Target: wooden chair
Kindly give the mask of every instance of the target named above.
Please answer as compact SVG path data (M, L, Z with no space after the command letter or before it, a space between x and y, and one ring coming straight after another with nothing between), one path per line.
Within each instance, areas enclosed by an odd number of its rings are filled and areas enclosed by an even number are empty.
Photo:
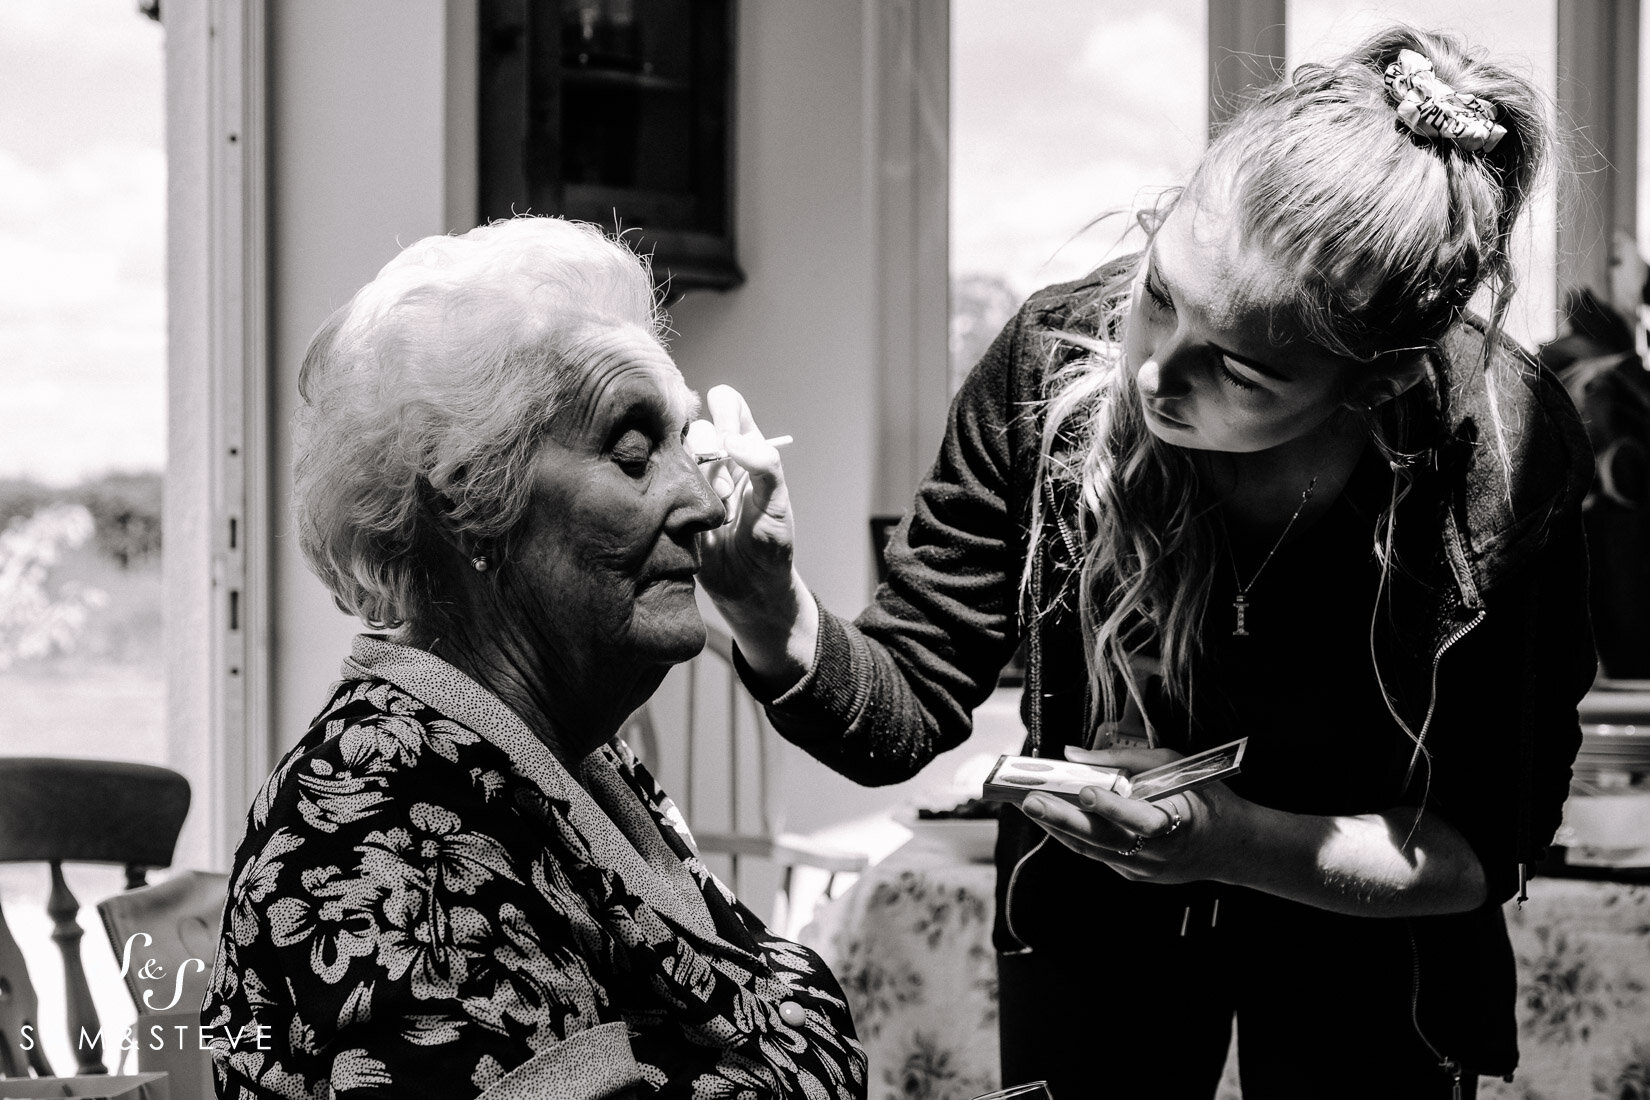
M187 779L170 769L143 764L82 759L0 757L0 862L42 862L48 865L51 888L46 908L63 961L68 1032L81 1074L106 1074L99 1035L100 1025L80 957L79 903L65 882L62 867L67 861L123 865L128 890L145 885L147 870L169 866L191 798ZM37 1000L19 949L0 913L0 1076L50 1075L52 1070L38 1040L25 1042L25 1024L38 1037ZM77 1041L83 1033L93 1041Z
M682 771L666 788L679 799L702 855L725 858L729 874L726 882L744 901L756 882L743 875L753 860L778 873L777 895L784 915L773 914L778 929L791 919L797 897L796 871L813 867L827 876L823 893L831 897L841 876L862 873L871 863L866 853L842 850L782 830L782 813L772 798L770 744L776 735L761 708L739 681L733 665L733 640L724 630L709 624L706 648L685 669L681 710L663 710L660 697L633 716L626 734L650 767L678 752L683 758ZM665 743L660 743L659 726L665 713L681 713L680 723L670 722ZM715 772L720 790L713 800L702 784L704 772Z
M163 882L124 891L96 905L116 959L122 959L130 942L133 964L126 969L125 982L139 1013L177 1010L197 1012L204 1000L217 947L229 880L225 873L191 870L180 872ZM155 960L165 976L160 991L142 977L138 960ZM182 978L181 989L176 985L175 978ZM177 994L176 1006L169 1004Z
M166 1037L177 1026L186 1026L188 1039L143 1042L137 1050L138 1070L167 1072L171 1100L210 1100L214 1093L210 1055L194 1040L214 961L229 882L228 874L191 870L178 872L163 882L112 895L97 906L116 959L131 956L124 980L138 1011L138 1028L161 1026ZM159 975L155 982L144 979L145 971Z

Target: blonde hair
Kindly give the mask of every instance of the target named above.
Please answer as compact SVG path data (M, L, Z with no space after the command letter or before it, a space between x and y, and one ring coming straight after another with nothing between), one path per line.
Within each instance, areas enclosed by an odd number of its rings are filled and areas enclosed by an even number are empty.
M1512 228L1537 185L1551 144L1540 95L1528 81L1475 54L1453 36L1399 27L1376 34L1337 62L1301 65L1290 77L1261 91L1214 139L1184 190L1194 200L1210 185L1223 184L1242 242L1263 250L1291 274L1280 298L1287 303L1268 319L1274 331L1296 332L1333 353L1364 363L1375 376L1395 369L1404 351L1433 350L1481 286L1490 287L1492 308L1484 362L1493 354L1515 285L1509 245ZM1123 712L1117 682L1138 702L1142 689L1132 661L1154 640L1165 686L1172 697L1189 706L1217 543L1194 467L1187 452L1160 441L1145 427L1137 385L1120 345L1141 254L1117 269L1099 291L1099 323L1094 335L1064 334L1091 354L1050 375L1039 477L1076 487L1083 553L1075 584L1095 712L1090 721L1117 721ZM1430 58L1440 79L1457 89L1495 102L1507 133L1492 153L1470 153L1443 141L1420 138L1404 127L1386 96L1383 70L1406 47ZM1172 193L1139 220L1149 238L1180 196ZM1377 550L1386 568L1392 508L1377 525ZM1033 507L1033 545L1039 545L1047 520L1040 492ZM1435 377L1432 388L1444 412L1450 381ZM1434 370L1447 365L1434 353Z
M596 340L616 328L631 326L658 340L663 329L646 262L594 226L552 218L522 217L484 226L458 236L429 236L407 247L319 328L306 353L299 380L301 404L294 421L296 451L294 505L301 550L340 608L374 626L394 626L439 616L440 600L433 583L434 556L442 546L506 544L530 502L530 469L538 444Z

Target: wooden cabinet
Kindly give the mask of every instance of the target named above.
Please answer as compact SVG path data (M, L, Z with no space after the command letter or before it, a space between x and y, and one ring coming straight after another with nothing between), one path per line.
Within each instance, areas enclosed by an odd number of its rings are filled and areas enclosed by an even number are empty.
M481 0L479 20L479 191L482 220L524 213L557 214L622 231L638 251L652 256L655 277L672 298L690 288L728 289L744 281L734 253L732 192L734 0Z

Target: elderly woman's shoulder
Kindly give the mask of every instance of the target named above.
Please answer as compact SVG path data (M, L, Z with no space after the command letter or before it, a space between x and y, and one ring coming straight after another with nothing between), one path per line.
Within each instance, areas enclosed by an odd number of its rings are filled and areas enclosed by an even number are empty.
M284 831L326 836L357 833L362 825L405 818L409 813L428 816L419 806L487 803L499 798L506 785L507 758L474 731L451 720L401 688L379 679L343 680L304 736L271 774L249 810L247 841Z

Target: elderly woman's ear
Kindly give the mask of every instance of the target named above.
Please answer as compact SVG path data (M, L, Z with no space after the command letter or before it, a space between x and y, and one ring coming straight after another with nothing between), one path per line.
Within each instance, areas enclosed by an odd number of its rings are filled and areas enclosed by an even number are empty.
M498 546L492 541L480 539L455 529L453 517L459 506L451 497L421 478L420 483L420 496L431 521L430 528L437 533L436 545L429 548L438 553L444 550L466 562L473 571L484 573L497 568L502 558ZM464 471L461 467L455 474L455 480L462 479Z

